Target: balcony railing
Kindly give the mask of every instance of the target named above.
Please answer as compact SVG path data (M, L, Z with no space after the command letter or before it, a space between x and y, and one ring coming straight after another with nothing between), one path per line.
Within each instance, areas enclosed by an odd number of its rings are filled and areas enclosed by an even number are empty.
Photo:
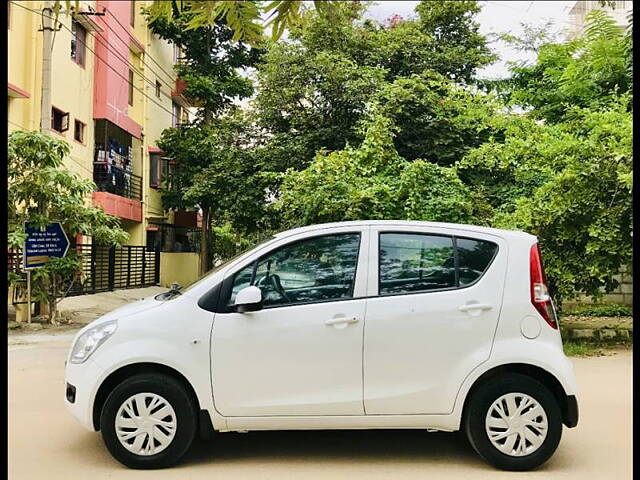
M102 162L94 162L94 169L93 178L98 188L98 191L111 193L123 197L142 201L142 178L122 168Z

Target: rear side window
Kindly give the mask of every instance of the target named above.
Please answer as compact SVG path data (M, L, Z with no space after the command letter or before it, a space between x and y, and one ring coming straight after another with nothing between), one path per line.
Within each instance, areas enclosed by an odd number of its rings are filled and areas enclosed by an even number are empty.
M460 286L467 285L477 280L487 269L496 254L498 247L496 243L480 240L475 240L463 238L457 238L456 240L459 270L459 282Z
M379 295L393 295L464 287L478 280L488 268L496 254L498 248L497 244L488 241L448 236L411 233L381 233L379 243Z
M380 235L380 255L379 259L380 277L379 293L383 295L396 294L455 287L454 245L452 237L414 234L385 233Z

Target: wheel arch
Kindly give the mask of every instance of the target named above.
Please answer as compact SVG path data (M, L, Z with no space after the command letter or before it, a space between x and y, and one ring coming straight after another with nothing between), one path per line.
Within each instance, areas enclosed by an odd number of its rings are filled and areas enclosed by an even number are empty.
M461 413L461 420L464 422L466 418L465 415L470 400L479 387L491 378L510 373L516 373L528 376L538 381L547 387L553 395L556 400L561 411L563 423L568 426L571 422L569 410L569 402L567 394L561 383L553 374L538 366L526 363L509 363L496 366L488 370L477 378L467 392L464 401Z
M92 410L92 418L94 429L100 431L100 415L105 402L110 392L120 383L131 376L143 373L157 373L166 375L174 378L180 382L184 387L193 400L198 412L201 412L199 400L194 388L184 375L177 370L173 368L163 364L152 362L139 362L122 366L109 374L100 385L95 395Z

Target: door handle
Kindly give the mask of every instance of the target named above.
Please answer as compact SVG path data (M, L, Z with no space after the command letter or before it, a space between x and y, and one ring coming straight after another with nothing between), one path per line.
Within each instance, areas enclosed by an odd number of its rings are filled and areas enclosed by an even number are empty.
M468 303L470 304L466 304L459 307L459 310L463 312L472 311L476 311L480 310L481 311L488 310L492 309L492 305L487 304L473 303Z
M351 317L347 318L345 317L341 317L339 318L335 318L329 319L325 321L325 325L332 326L330 325L334 325L347 324L356 323L359 321L357 317Z

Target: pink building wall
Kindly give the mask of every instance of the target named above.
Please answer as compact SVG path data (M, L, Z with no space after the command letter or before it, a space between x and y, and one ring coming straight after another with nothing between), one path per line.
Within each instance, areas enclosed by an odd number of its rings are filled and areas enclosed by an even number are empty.
M113 123L137 138L141 137L142 127L128 116L129 107L128 100L129 85L128 81L129 65L122 59L129 59L129 45L132 41L139 47L141 46L133 36L130 25L131 6L129 1L97 0L96 5L96 11L102 12L104 7L108 10L104 16L95 17L97 22L102 28L102 32L95 36L94 50L96 54L95 64L93 113L94 119L105 119ZM141 95L140 91L134 90L134 95Z

